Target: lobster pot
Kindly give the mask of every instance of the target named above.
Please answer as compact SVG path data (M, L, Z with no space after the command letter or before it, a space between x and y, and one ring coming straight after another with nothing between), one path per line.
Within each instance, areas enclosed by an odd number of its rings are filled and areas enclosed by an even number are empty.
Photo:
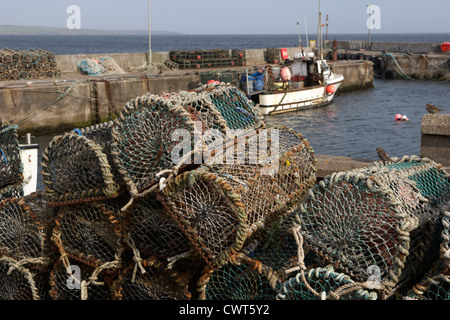
M275 300L276 296L281 285L278 274L269 267L256 260L250 258L244 254L240 253L233 256L227 264L222 266L216 270L207 270L198 281L198 292L200 300Z
M24 80L30 78L53 78L61 76L61 73L54 72L53 70L59 70L55 55L48 51L40 49L36 50L32 49L20 50L13 50L6 48L0 49L0 71L2 80ZM30 73L30 69L36 71L36 73Z
M254 140L242 140L241 149L238 145L216 156L211 164L206 164L198 169L180 175L168 183L158 196L171 216L181 227L194 246L209 265L214 268L224 264L230 255L241 249L246 239L259 229L263 228L269 221L285 214L315 181L314 157L311 149L299 134L281 127L273 130L279 139L268 139L259 156L250 149L256 145ZM267 160L268 150L272 152L272 157L277 151L282 155L273 157L273 162L265 165L263 160ZM253 137L265 138L268 132L261 133Z
M46 233L46 227L40 217L35 214L27 203L23 198L13 198L0 202L0 254L16 261L29 260L33 260L42 264L49 263L45 259L48 255L48 239Z
M188 289L188 283L185 277L184 277L176 271L168 268L166 264L153 259L149 259L142 262L145 273L138 270L137 272L134 264L130 265L121 272L115 285L115 293L116 299L125 300L187 300L191 299L191 294Z
M124 249L122 241L122 219L120 215L121 208L124 204L123 199L112 199L101 202L97 202L68 206L59 207L52 239L56 245L62 257L66 256L72 259L98 269L97 271L106 270L112 272L119 268L121 261Z
M113 288L113 283L116 278L116 276L104 273L100 273L97 278L97 283L90 283L90 278L95 268L89 266L85 264L81 264L74 261L66 267L62 260L58 260L53 267L48 278L49 286L50 286L49 295L52 300L112 300L113 296L112 292Z
M189 241L176 223L170 216L154 194L136 199L132 207L125 212L125 235L130 243L131 241L139 251L141 257L157 256L165 259L176 256L191 250L191 246Z
M102 151L106 156L108 164L111 166L111 170L113 177L114 183L122 188L124 186L124 182L120 173L119 175L118 169L113 157L112 152L112 145L114 141L112 134L112 130L114 126L114 121L109 121L103 123L80 129L74 129L73 131L80 135L85 137L92 141L101 147Z
M19 300L44 300L48 298L48 274L46 273L20 266L15 265L15 261L3 258L0 261L0 300L16 301Z
M291 276L291 272L297 268L299 262L298 245L294 233L296 226L296 216L293 210L287 214L279 217L263 229L256 235L251 238L240 251L253 259L258 261L276 271L281 282L288 280ZM326 261L312 251L302 247L303 251L302 261L309 269L313 266L326 266Z
M17 131L18 127L17 125L12 125L7 122L2 123L0 118L0 191L10 185L14 185L23 182L23 167L21 159L20 150ZM0 199L3 197L0 193Z
M450 206L447 204L442 207L442 222L443 228L441 233L440 252L440 257L437 259L432 267L424 276L422 280L413 287L403 299L422 300L450 300L450 222Z
M160 179L160 174L171 172L175 174L190 164L202 164L201 150L210 149L221 141L218 136L222 137L222 141L228 137L229 122L224 112L225 106L217 107L210 97L215 91L184 92L164 96L146 95L130 101L124 108L113 129L114 144L113 151L118 168L128 186L129 191L133 195L139 194L155 185ZM248 124L255 120L255 111L248 110L241 108L241 104L230 104L228 110L237 117L235 122L241 121L241 129L248 128Z
M127 103L120 115L116 120L116 125L113 129L114 142L112 148L115 161L119 171L123 177L131 194L138 194L154 185L160 178L156 175L161 171L173 168L175 165L172 160L172 150L180 143L171 138L175 129L185 129L193 140L194 130L194 124L189 114L181 106L174 107L168 102L170 98L166 99L153 95L145 95L137 98ZM193 148L193 144L188 144L187 147Z
M103 199L107 199L118 195L120 189L117 178L113 175L113 170L103 147L85 136L74 132L69 132L63 135L55 137L46 149L42 157L42 176L49 202L53 206L58 206L76 203L88 202Z
M242 91L234 85L222 83L221 84L205 85L196 90L200 94L205 91L207 99L210 100L216 110L220 113L221 117L225 120L227 129L237 130L252 129L256 129L264 126L263 117L250 99L248 99Z
M277 296L277 300L322 300L325 294L325 299L342 300L377 300L379 295L374 291L368 290L362 287L345 274L336 272L331 265L324 267L312 268L308 270L302 275L302 273L298 273L282 284L282 286Z
M434 206L436 202L448 201L450 194L448 175L435 163L427 159L406 156L400 161L383 165L377 163L365 169L333 174L327 177L312 189L304 203L300 204L297 214L300 221L305 244L311 250L322 256L330 263L335 264L336 269L349 275L356 281L365 282L375 272L384 294L390 295L396 286L401 286L425 270L430 259L422 253L434 245L434 236L432 232L440 211ZM436 253L428 252L430 256Z

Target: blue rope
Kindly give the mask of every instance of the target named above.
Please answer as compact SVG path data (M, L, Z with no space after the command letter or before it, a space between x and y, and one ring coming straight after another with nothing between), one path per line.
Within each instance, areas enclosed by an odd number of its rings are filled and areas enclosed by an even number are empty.
M77 134L81 136L83 136L83 135L80 129L76 128L77 129L73 129L72 131Z
M8 162L5 154L3 150L0 148L0 151L4 159L5 164L9 163Z

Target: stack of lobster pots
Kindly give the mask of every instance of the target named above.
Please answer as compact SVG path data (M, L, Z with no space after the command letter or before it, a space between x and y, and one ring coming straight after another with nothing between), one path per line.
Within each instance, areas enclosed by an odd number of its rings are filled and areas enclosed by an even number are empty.
M54 53L41 49L36 49L14 50L7 48L2 48L0 51L0 80L4 81L13 80L39 79L61 77L61 71L56 61L56 57Z
M245 50L237 50L215 49L213 50L178 51L170 51L169 54L170 60L178 64L179 69L195 69L214 68L221 67L246 66L246 55Z

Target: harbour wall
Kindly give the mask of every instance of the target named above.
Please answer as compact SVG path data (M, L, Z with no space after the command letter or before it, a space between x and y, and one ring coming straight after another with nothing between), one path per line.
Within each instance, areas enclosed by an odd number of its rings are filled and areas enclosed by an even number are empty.
M337 54L363 54L365 60L372 59L375 57L376 67L375 77L383 77L391 79L401 79L399 78L424 80L425 79L450 80L450 51L444 52L441 48L441 44L435 43L423 43L407 42L403 43L383 42L372 42L360 40L358 41L336 41L337 50ZM328 40L323 42L326 53L333 51L334 41ZM339 58L340 62L343 59Z
M164 93L183 91L194 89L202 84L202 74L209 72L242 72L244 68L266 65L265 56L265 49L246 49L247 66L243 67L223 68L219 70L177 70L164 76L146 72L148 53L124 53L77 55L57 55L56 60L63 76L56 79L12 81L4 81L0 83L0 117L6 121L12 121L19 125L19 135L30 131L34 134L44 134L65 131L70 129L83 127L106 121L115 117L127 102L136 97L150 92L158 95ZM373 76L371 62L353 61L355 62L337 62L333 64L334 71L345 75L345 80L338 92L343 92L373 86ZM97 76L86 76L80 74L77 65L80 60L98 57L112 57L127 74ZM169 52L153 52L152 57L152 63L162 63L169 59ZM288 48L288 53L291 58L298 52L302 52L300 48Z
M343 41L337 40L337 45L339 50L359 51L361 50L373 52L380 52L384 51L395 53L405 53L409 52L417 54L429 54L442 53L440 43L432 43L410 42L376 42L365 40L359 40ZM327 40L323 42L324 48L332 49L334 40Z
M161 94L165 92L173 92L193 89L199 85L198 76L194 75L187 75L182 77L166 77L162 78L149 76L144 78L138 77L102 79L89 79L85 80L73 79L52 83L40 84L36 86L24 84L0 90L1 118L6 121L12 121L19 125L19 135L28 132L35 134L55 133L88 126L110 120L116 116L129 100L150 92L157 94Z

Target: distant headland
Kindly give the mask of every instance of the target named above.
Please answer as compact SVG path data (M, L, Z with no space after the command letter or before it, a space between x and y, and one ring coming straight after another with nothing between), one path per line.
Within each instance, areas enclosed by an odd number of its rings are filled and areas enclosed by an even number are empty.
M67 28L46 27L38 26L24 26L4 25L0 25L0 35L68 35L72 34L77 35L120 35L143 34L148 34L148 31L144 30L110 30L88 29L82 28L78 30L76 29L71 30ZM180 35L183 33L180 33L165 31L152 30L152 35Z

